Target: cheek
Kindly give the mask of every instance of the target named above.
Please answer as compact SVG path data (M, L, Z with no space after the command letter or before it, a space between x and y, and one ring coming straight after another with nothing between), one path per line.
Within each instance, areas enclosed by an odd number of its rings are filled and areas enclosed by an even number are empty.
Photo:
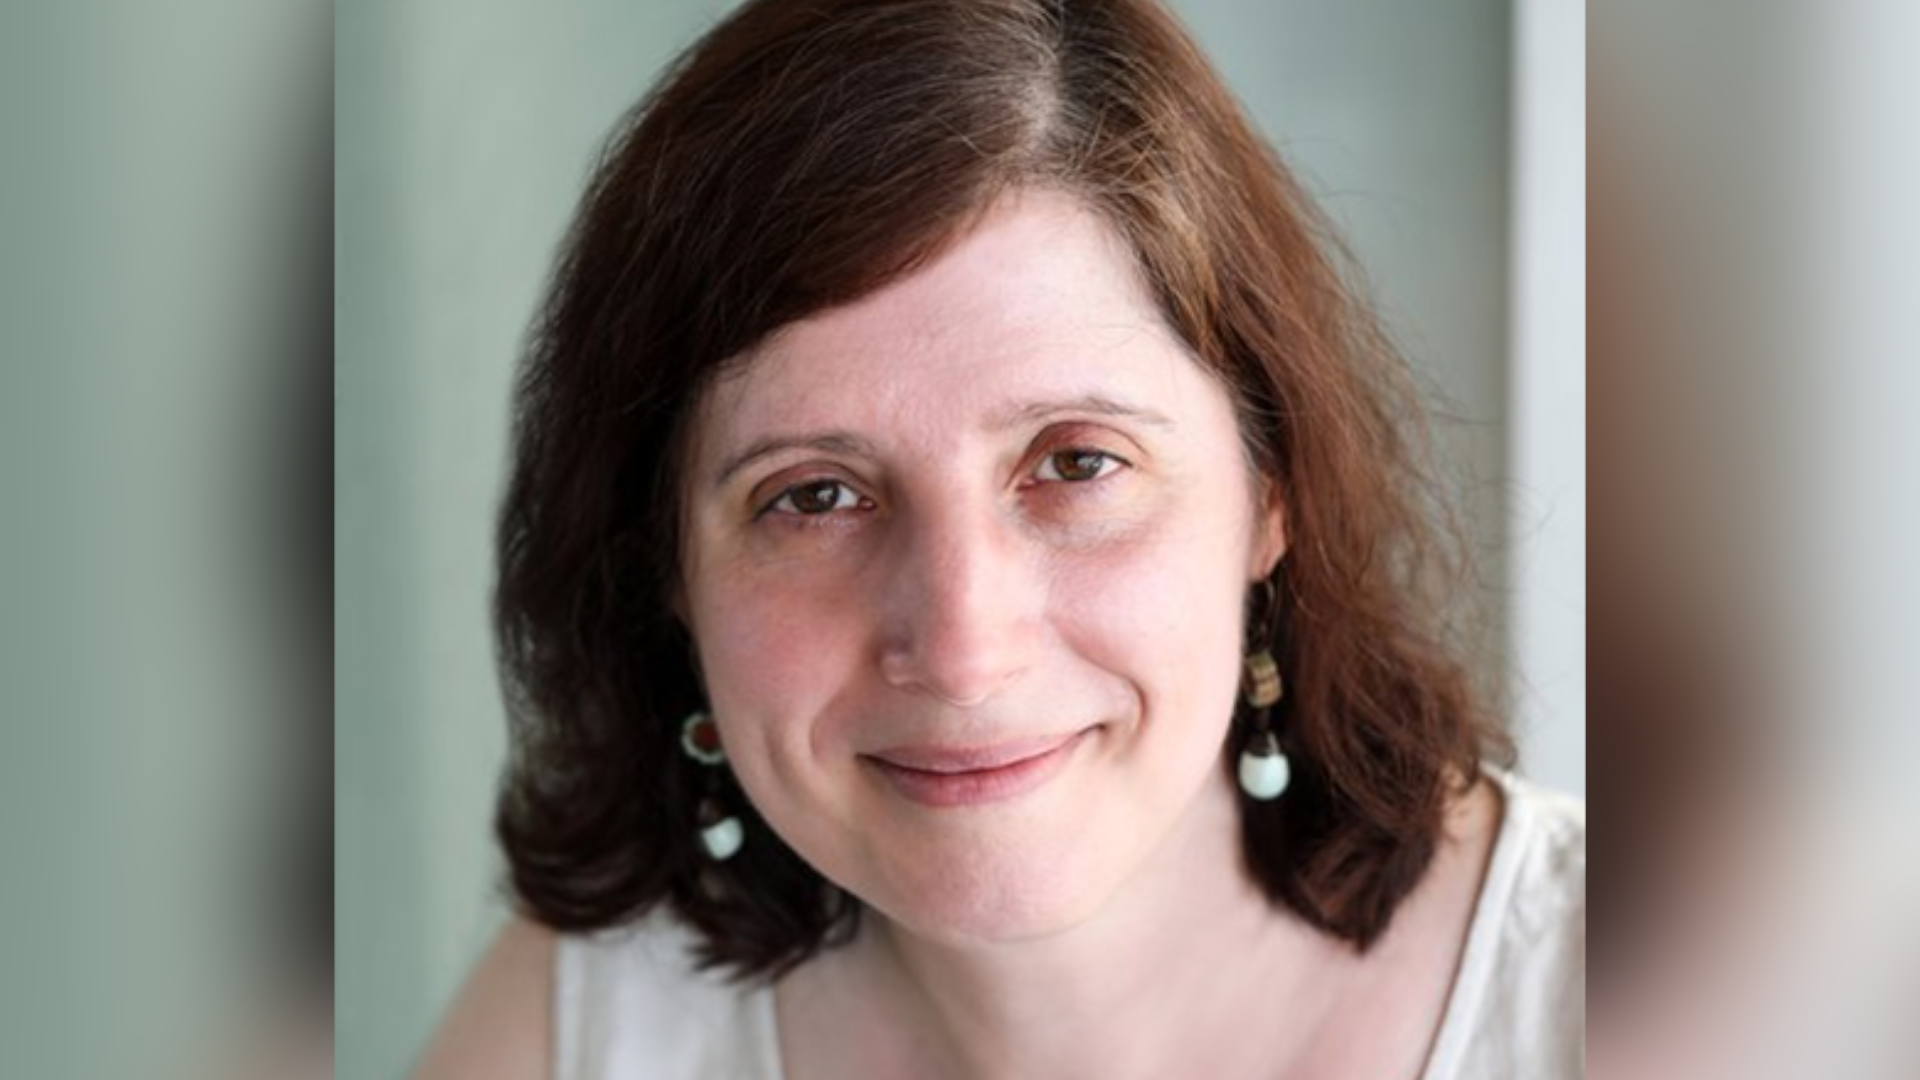
M1229 505L1184 517L1189 524L1160 529L1122 548L1079 559L1064 567L1056 585L1057 609L1071 613L1061 622L1073 628L1075 650L1133 682L1150 721L1172 719L1185 728L1221 734L1231 713L1240 663L1245 547Z
M851 676L867 633L867 618L860 604L832 590L800 587L793 577L758 575L737 569L721 569L692 590L691 615L712 710L743 770L756 768L746 757L788 755L805 749L809 732L801 720L818 714Z

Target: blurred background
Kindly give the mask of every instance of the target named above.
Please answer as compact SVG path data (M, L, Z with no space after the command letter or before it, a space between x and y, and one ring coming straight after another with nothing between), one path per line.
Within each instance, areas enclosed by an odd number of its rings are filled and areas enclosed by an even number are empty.
M488 634L492 518L504 475L510 378L558 243L603 140L669 60L732 6L715 0L533 4L490 0L344 1L336 6L336 692L339 1060L342 1075L383 1078L401 1073L507 911L494 886L501 866L489 834L492 788L504 754L504 725ZM1496 620L1487 676L1509 689L1525 772L1559 789L1585 793L1585 7L1570 2L1327 0L1179 0L1173 5L1272 140L1341 227L1393 332L1433 398L1444 471L1460 493L1483 565L1480 598Z
M317 1076L330 1073L332 959L329 381L331 8L305 0L192 0L178 5L0 3L0 1076L31 1078Z

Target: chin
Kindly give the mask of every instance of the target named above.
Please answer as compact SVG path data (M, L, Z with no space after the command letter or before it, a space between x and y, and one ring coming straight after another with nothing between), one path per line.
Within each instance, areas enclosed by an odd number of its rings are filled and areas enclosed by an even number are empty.
M940 865L922 868L894 887L880 890L869 905L902 930L926 940L956 946L1010 944L1047 938L1075 928L1091 918L1111 896L1116 886L1087 859L1040 855L1011 859L1003 852L983 858L946 860Z

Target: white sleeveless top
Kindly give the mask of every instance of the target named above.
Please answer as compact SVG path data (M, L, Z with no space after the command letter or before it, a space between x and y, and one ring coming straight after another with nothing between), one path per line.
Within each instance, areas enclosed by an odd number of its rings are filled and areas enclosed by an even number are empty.
M1506 793L1503 818L1441 1026L1422 1080L1573 1080L1585 1075L1585 803L1549 792L1497 770L1487 771ZM719 973L694 971L690 958L694 936L663 910L627 929L557 938L553 1023L555 1080L783 1080L771 986L730 986Z

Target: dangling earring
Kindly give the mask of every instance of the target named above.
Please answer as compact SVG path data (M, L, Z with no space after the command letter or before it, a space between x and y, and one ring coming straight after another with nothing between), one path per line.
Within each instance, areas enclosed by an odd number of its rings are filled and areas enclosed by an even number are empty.
M1285 792L1290 779L1290 763L1271 728L1270 709L1283 697L1283 686L1277 665L1270 651L1263 649L1246 656L1243 692L1248 703L1254 710L1252 721L1253 733L1239 759L1238 778L1241 788L1250 798L1260 801L1272 801Z
M1276 580L1280 571L1276 567L1273 577L1260 581L1261 600L1251 621L1255 645L1245 658L1242 695L1252 710L1250 721L1251 733L1239 759L1237 773L1239 785L1249 798L1262 802L1277 799L1286 789L1290 779L1290 764L1272 729L1271 710L1284 696L1283 682L1269 643L1277 638L1281 613Z
M724 810L719 797L720 776L718 768L726 760L717 726L705 711L695 711L682 723L681 746L688 757L708 767L707 792L701 802L698 813L699 835L707 855L716 862L730 860L740 849L744 840L744 829L739 819Z

